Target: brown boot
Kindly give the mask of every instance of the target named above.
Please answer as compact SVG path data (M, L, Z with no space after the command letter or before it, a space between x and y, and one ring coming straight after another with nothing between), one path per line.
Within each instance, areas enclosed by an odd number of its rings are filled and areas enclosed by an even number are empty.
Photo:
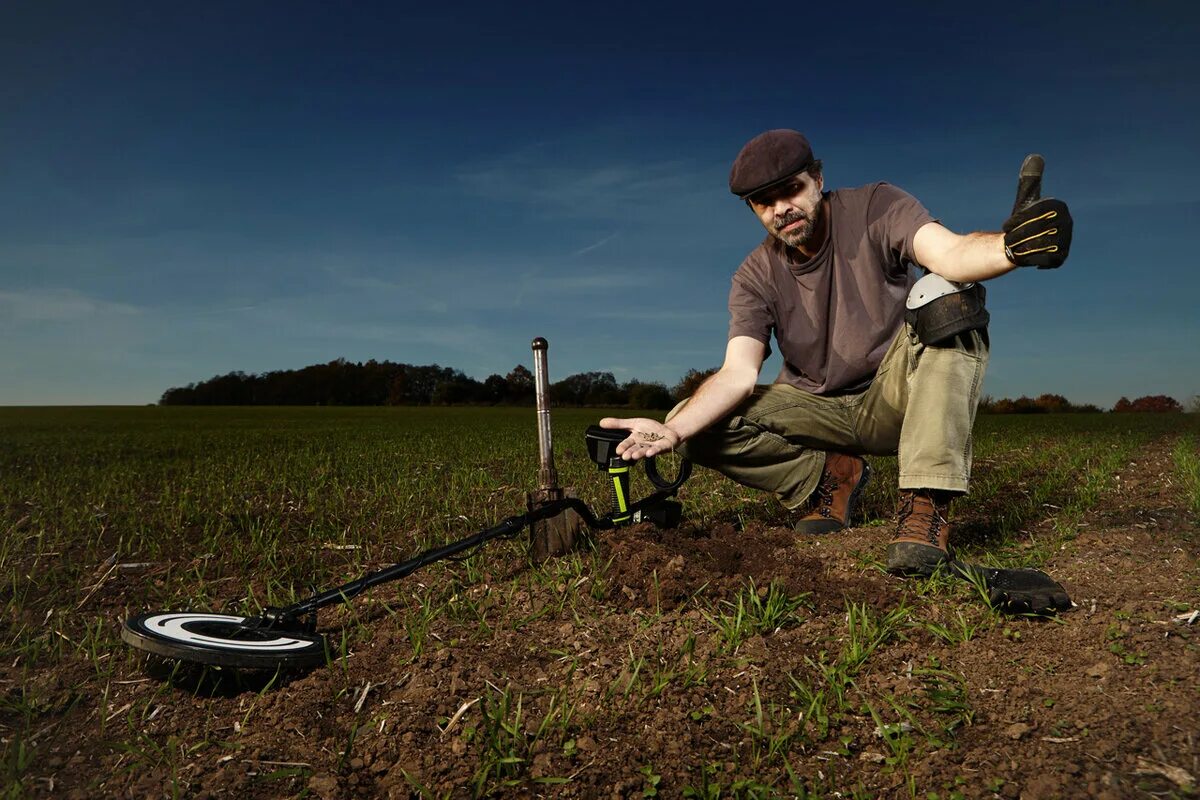
M896 534L887 547L887 570L894 574L913 576L927 576L932 574L938 566L950 560L949 551L949 542L951 527L947 520L952 494L944 491L919 490L901 490L900 507Z
M847 527L856 508L860 493L869 480L871 470L863 458L828 451L822 474L814 495L816 505L811 512L795 523L794 528L798 533L813 534L822 534L834 532Z

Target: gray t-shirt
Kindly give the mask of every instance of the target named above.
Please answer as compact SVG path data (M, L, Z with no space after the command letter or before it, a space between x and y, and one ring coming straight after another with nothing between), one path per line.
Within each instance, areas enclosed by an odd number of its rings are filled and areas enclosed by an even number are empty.
M912 238L921 226L935 220L914 197L886 182L826 193L831 221L830 234L820 251L808 261L794 261L801 254L770 236L747 256L733 277L729 301L731 317L728 337L749 336L769 346L773 330L784 362L776 381L816 394L837 394L861 390L871 382L890 344L903 323L904 301L914 279L908 267L913 261Z

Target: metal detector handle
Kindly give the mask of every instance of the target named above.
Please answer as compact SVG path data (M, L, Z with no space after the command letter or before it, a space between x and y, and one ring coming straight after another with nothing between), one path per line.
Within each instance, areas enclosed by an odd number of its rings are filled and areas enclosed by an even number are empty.
M623 461L616 453L616 446L630 435L630 430L618 428L604 428L598 425L590 425L584 434L590 458L602 469L611 468L615 466L628 466L634 462ZM647 476L656 489L672 493L680 487L691 475L692 463L685 458L681 459L678 472L674 479L669 481L662 476L657 467L656 456L643 459ZM624 498L628 498L628 486L625 485Z
M630 510L630 463L617 456L613 456L607 467L607 472L610 478L611 508L610 518L614 523L619 525L630 521L632 514Z

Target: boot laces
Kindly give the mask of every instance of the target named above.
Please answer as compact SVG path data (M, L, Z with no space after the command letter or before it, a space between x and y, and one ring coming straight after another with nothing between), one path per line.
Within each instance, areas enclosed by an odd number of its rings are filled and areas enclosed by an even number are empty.
M833 495L841 484L828 470L824 471L816 489L817 505L814 511L822 517L832 518Z
M910 493L903 497L898 523L898 530L900 534L919 531L932 546L940 546L939 537L942 527L948 522L932 498L925 498L928 502L928 511L924 508L918 509L915 502L917 495Z

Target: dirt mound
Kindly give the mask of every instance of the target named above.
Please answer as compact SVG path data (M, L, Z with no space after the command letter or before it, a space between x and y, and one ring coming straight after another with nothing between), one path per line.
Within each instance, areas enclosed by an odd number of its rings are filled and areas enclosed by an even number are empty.
M817 613L834 613L844 609L846 595L876 604L894 603L896 596L881 577L873 579L859 575L833 575L836 567L812 552L797 547L797 536L791 529L753 524L743 531L726 522L705 530L688 524L673 530L660 530L646 524L606 533L599 550L603 558L611 560L609 579L616 587L607 598L622 609L676 609L701 594L712 603L728 602L752 581L762 591L775 583L789 595L804 595Z

